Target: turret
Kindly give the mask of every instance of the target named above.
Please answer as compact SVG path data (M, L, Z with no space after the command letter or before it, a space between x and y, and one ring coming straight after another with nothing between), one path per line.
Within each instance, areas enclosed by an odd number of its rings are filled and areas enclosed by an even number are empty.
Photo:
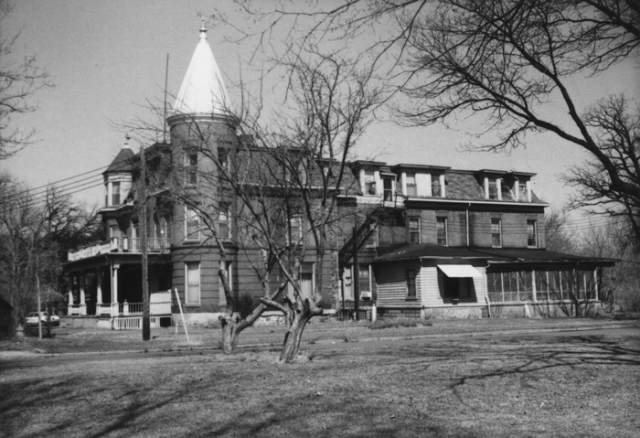
M132 183L133 163L134 154L129 145L129 136L127 136L124 145L107 169L103 172L105 191L105 208L117 208L123 204L125 199L131 188Z

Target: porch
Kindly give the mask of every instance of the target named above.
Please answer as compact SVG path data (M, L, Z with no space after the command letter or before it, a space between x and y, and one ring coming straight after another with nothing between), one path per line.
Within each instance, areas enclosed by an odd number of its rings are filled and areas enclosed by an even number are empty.
M91 246L69 254L69 262L64 266L67 280L67 316L84 326L90 326L92 317L97 327L117 330L138 329L142 327L143 302L142 283L142 260L140 252L140 239L132 239L124 238L121 245L119 239L112 239L110 243ZM160 326L161 321L170 320L171 314L171 267L169 254L162 251L166 246L164 239L148 239L149 261L148 282L150 294L150 311L152 326Z
M97 303L95 314L87 315L82 313L86 306L83 308L81 304L69 304L67 317L80 317L90 322L86 323L80 323L71 325L92 326L103 328L117 330L134 330L142 328L143 308L143 302L129 302L125 299L123 303L107 303L105 304ZM165 319L170 323L171 315L171 291L157 292L150 294L150 312L151 328L158 328L164 325ZM90 321L94 321L93 325Z

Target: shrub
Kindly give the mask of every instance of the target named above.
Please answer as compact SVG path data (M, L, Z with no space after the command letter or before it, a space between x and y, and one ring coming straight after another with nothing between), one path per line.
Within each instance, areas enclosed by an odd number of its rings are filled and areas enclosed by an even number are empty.
M379 329L398 328L405 327L414 328L426 326L432 326L431 322L426 323L419 319L414 319L399 318L395 319L390 319L378 320L368 325L368 328L374 330Z

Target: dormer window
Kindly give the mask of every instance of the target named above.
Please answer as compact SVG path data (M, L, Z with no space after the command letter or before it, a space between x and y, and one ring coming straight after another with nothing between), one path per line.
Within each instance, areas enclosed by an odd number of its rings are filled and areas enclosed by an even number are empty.
M527 201L527 192L526 183L523 181L519 181L517 182L518 186L518 193L519 191L518 201Z
M375 172L372 170L363 170L363 193L366 195L375 195L376 191Z
M435 179L435 177L432 181L431 185L432 187L432 196L436 197L440 197L441 195L441 187L439 179Z
M384 178L383 179L383 200L386 201L393 201L393 179L391 178L386 177Z
M484 193L484 198L492 200L503 200L502 193L503 190L502 185L502 178L498 177L493 177L485 176L484 179L483 189Z
M417 192L416 175L415 173L407 173L406 176L406 195L412 197L413 197L417 196Z
M488 182L488 199L492 199L494 200L498 199L498 184L497 179L493 178L490 178Z

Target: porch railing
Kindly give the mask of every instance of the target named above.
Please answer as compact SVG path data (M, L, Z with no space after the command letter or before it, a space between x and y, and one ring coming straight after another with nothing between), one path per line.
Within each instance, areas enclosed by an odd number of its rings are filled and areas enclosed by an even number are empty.
M141 239L137 238L131 239L127 237L119 238L115 237L106 243L101 243L78 250L68 252L68 261L74 261L81 260L92 256L114 252L123 252L140 253L142 250ZM170 244L166 238L147 238L147 248L149 252L160 252L169 248Z
M169 246L166 238L148 238L147 241L147 250L150 252L159 252L168 248ZM142 252L142 239L131 239L131 252Z

